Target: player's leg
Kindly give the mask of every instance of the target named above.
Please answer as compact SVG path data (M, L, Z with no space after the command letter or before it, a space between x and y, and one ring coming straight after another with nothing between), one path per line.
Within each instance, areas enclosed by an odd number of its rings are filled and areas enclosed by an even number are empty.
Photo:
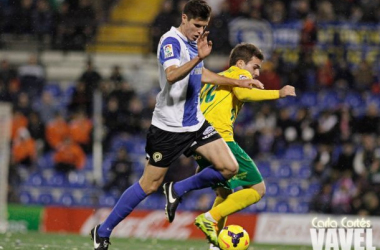
M234 192L230 189L228 189L223 187L219 187L215 189L216 197L215 201L212 207L212 208L216 207L221 204L226 200L228 196L232 194ZM217 233L218 235L219 233L225 225L227 220L227 217L222 217L217 223L218 228Z
M236 158L239 164L239 173L229 180L226 186L232 189L241 186L245 188L229 195L225 200L225 201L217 206L212 208L209 212L212 217L216 222L227 216L231 214L241 210L257 202L264 196L266 188L262 177L257 167L253 161L239 145L235 142L228 142L228 145Z
M150 194L156 191L161 184L170 164L177 159L183 154L183 151L190 147L192 140L192 136L188 134L174 133L165 131L153 126L151 126L148 132L146 150L149 160L146 164L143 174L139 181L127 189L122 195L112 211L103 223L92 230L91 235L94 240L94 246L95 250L108 250L108 244L98 244L104 242L109 243L109 238L115 226L130 214L137 205Z
M228 147L222 138L209 142L195 149L195 151L209 161L213 165L204 169L200 172L193 176L178 182L174 184L174 190L179 197L190 191L204 188L209 187L219 182L224 182L233 177L237 173L238 169L238 164L235 158Z
M157 190L161 184L166 173L169 168L156 167L152 165L147 162L142 176L139 181L134 184L124 191L117 203L109 215L103 223L95 227L91 232L91 236L94 242L94 250L107 250L110 243L109 238L114 228L126 217L130 214L137 205L149 195Z
M196 225L209 224L213 225L216 224L222 224L227 216L259 201L265 192L265 185L258 169L250 157L234 142L227 142L228 145L239 164L239 173L236 175L226 183L222 185L229 189L233 189L239 186L243 186L245 188L229 195L227 197L223 202L213 208L207 213L199 215L196 219ZM198 226L205 234L210 239L217 239L217 235L203 227ZM217 246L216 240L209 240L213 245ZM210 249L213 249L212 245Z
M206 121L199 130L194 133L193 142L188 150L184 151L184 154L189 157L195 152L199 152L201 154L206 154L206 158L209 162L211 158L216 163L217 167L211 166L196 174L177 183L164 183L164 192L166 196L166 203L165 210L169 222L173 221L175 216L175 212L182 196L187 192L212 186L220 182L224 182L236 173L238 166L236 161L229 149L216 130ZM220 153L219 158L216 152L212 153L212 149Z
M110 214L107 218L101 225L98 231L100 237L109 237L111 233L115 226L127 216L128 216L133 209L144 199L149 195L157 190L161 184L166 173L168 168L157 167L152 165L147 162L142 176L139 181L131 186L126 190L124 192Z
M249 206L258 202L262 197L265 192L265 185L263 181L262 182L240 190L229 195L223 202L218 205L214 207L208 212L205 214L210 214L213 220L218 222L224 218L245 208Z

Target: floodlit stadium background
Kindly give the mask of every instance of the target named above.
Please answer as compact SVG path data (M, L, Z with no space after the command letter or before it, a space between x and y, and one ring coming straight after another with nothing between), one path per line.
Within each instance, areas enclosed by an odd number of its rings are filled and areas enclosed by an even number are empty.
M87 235L91 227L105 218L125 188L142 176L145 159L145 137L158 91L158 78L155 52L160 36L173 25L178 27L182 6L187 1L137 0L0 0L0 232L66 232ZM263 50L266 58L259 78L267 89L278 89L287 84L295 86L298 97L269 102L246 104L239 116L235 128L235 139L255 161L266 181L267 194L260 202L231 217L228 223L242 225L257 243L310 245L310 230L312 217L341 219L344 215L354 219L364 216L372 222L375 245L380 245L380 181L380 0L346 0L323 1L309 0L250 0L208 0L214 11L208 30L214 45L212 54L206 61L206 66L217 73L227 68L229 50L239 42L251 42ZM163 211L165 201L161 192L148 197L131 216L116 228L114 236L128 238L199 239L204 237L192 224L196 215L210 208L215 196L210 188L188 194L180 206L175 222L169 226ZM181 158L172 168L165 181L179 180L193 174L196 166L192 159ZM71 149L76 169L65 174L56 170L67 167L58 163ZM72 138L64 143L59 134Z

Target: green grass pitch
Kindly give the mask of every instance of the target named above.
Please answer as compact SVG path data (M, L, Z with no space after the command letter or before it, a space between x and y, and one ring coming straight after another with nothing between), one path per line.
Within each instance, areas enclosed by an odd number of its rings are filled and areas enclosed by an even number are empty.
M77 235L65 234L45 234L34 232L24 233L26 234L18 233L15 234L11 233L0 234L0 250L93 250L93 246L89 236L87 237ZM171 240L145 239L135 239L111 238L111 245L108 250L191 250L208 250L208 245L206 240ZM311 250L311 247L301 246L284 246L251 244L248 250Z

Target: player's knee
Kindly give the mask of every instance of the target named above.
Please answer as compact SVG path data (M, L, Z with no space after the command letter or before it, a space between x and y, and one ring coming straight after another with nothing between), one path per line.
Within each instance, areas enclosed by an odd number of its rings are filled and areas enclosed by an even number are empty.
M262 182L257 188L256 190L259 194L261 198L266 194L266 186L264 182Z
M161 182L162 181L147 181L147 180L142 178L141 180L140 178L140 183L141 187L147 196L157 191L160 186Z
M237 162L235 161L231 163L225 167L225 172L224 170L225 175L224 176L229 179L231 178L238 173L239 167Z
M152 184L144 189L145 193L148 195L149 195L156 192L158 189L159 187L160 186L155 183Z

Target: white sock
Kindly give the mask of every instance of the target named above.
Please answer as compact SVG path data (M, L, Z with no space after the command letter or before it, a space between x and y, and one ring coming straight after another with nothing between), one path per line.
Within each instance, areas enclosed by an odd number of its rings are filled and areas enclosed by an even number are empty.
M206 212L205 214L205 218L215 223L217 223L217 221L213 218L209 212Z
M219 250L221 249L217 247L212 244L210 244L209 250Z

